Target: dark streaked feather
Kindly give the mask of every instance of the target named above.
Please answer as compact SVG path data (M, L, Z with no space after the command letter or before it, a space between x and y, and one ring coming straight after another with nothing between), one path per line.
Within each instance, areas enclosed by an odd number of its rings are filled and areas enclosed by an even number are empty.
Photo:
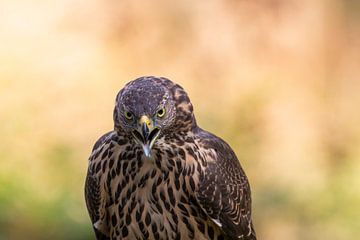
M86 204L95 233L97 240L106 240L111 239L93 225L101 220L101 211L100 213L101 206L101 193L99 183L95 175L91 171L89 167L87 174L85 184L85 196ZM113 132L108 132L101 137L95 144L92 151L92 155L103 145Z
M98 221L100 217L99 215L100 199L100 190L99 185L96 179L92 176L90 172L89 171L86 178L85 187L85 195L87 208L92 222L94 223Z
M92 222L93 224L100 220L100 215L99 211L100 205L100 195L99 186L95 178L88 173L86 178L85 187L85 195L87 208ZM111 239L105 235L98 230L98 229L93 226L97 240L106 240Z

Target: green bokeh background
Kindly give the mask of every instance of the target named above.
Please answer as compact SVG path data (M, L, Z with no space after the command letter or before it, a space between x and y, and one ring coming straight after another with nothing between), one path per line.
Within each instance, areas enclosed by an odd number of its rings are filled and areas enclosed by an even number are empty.
M88 157L95 140L104 133L112 129L112 111L116 94L129 81L143 75L165 76L177 82L187 90L192 100L199 125L225 139L235 150L250 180L253 192L253 208L255 224L259 239L289 240L356 239L360 234L360 53L360 7L358 1L338 1L334 0L302 1L230 1L131 1L65 0L60 2L40 0L5 1L0 4L0 239L94 239L83 196L83 189Z

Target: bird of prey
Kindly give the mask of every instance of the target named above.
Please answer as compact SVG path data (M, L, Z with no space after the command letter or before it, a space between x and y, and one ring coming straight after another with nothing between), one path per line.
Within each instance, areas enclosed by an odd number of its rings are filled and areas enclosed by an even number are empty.
M187 94L182 87L165 78L159 77L142 77L128 83L117 95L113 114L114 130L102 136L95 144L91 153L85 185L85 197L88 210L97 239L194 239L198 240L213 239L232 239L255 240L256 238L251 216L251 199L249 182L235 154L229 145L218 137L200 128L196 122L192 105Z

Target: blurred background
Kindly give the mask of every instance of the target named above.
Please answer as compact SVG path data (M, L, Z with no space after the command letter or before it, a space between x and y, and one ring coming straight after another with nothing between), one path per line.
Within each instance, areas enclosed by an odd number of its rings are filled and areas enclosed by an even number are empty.
M360 236L360 11L359 1L321 0L314 1L276 0L142 1L120 0L67 0L59 1L29 0L15 1L5 0L0 3L0 239L94 239L83 196L83 189L88 157L96 138L113 128L112 113L116 93L129 81L144 75L165 76L182 85L188 92L193 102L199 125L223 138L234 148L250 180L252 188L254 220L259 240L355 239Z

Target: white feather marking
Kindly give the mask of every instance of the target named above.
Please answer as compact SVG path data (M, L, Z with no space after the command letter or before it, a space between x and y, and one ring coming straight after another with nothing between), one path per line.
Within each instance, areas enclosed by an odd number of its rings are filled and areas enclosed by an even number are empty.
M217 226L222 227L222 225L218 219L215 219L211 218L212 220Z

